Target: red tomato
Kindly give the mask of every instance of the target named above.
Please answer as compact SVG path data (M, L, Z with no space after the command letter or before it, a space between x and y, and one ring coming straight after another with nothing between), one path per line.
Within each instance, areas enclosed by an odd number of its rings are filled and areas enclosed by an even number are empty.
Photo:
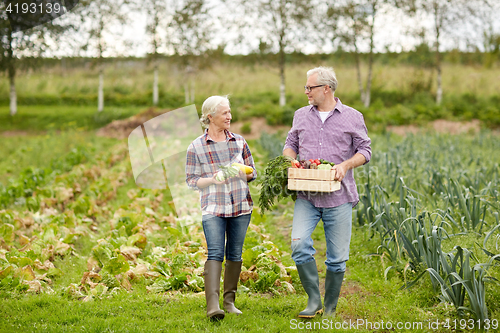
M315 159L314 162L316 165L320 165L322 163L318 160L320 159Z

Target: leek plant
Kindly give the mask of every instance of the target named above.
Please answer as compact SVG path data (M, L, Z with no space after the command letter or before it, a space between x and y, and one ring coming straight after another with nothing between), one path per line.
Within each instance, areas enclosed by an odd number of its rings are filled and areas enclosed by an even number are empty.
M421 278L429 274L435 292L441 291L441 300L454 305L459 315L464 316L468 313L483 323L488 317L485 282L493 280L488 273L489 268L500 260L499 211L499 163L493 157L499 141L489 136L482 136L478 139L444 136L429 136L415 137L410 135L391 147L391 140L384 141L387 146L382 153L375 149L370 163L357 178L360 190L360 202L356 210L357 224L369 231L371 237L377 234L381 241L376 254L382 258L385 279L392 270L404 278L403 288L410 288ZM457 236L472 235L477 238L484 237L482 251L491 258L486 262L480 262L471 249L456 243L454 250L448 253L443 250L443 241L454 242ZM487 249L487 241L496 238L496 247ZM387 266L384 262L384 258L390 261ZM370 172L371 169L384 172Z

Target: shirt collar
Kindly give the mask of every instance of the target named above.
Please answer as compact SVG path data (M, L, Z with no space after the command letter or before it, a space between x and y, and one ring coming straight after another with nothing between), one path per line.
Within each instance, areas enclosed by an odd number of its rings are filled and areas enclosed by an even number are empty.
M334 97L335 101L337 102L335 107L333 111L336 110L338 110L341 114L343 110L343 105L339 98L338 97ZM317 111L319 112L316 107L317 106L311 106L311 111Z
M235 138L233 134L227 130L223 130L225 131L226 138L226 142L227 141L231 140ZM215 142L208 134L208 127L206 130L205 128L204 139L206 142L210 141Z

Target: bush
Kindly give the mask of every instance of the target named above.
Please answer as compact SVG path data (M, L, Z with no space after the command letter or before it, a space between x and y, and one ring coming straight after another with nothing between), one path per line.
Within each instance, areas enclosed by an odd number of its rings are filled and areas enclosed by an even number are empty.
M393 125L404 125L412 123L416 117L416 112L412 109L401 104L399 104L393 107L388 110L387 119L388 124Z
M240 131L241 131L242 134L250 134L251 132L251 123L249 122L245 122L242 126Z
M42 105L47 106L52 105L85 106L97 106L97 93L91 93L87 94L79 93L63 93L59 95L41 94L31 94L27 96L18 94L18 105ZM152 105L152 92L142 93L127 93L118 87L112 92L104 92L104 106L148 106ZM160 92L159 101L159 107L170 108L177 108L184 105L184 96L181 94L176 94L168 92ZM0 98L0 105L5 106L9 105L9 95L2 95Z
M279 107L275 108L273 112L269 112L266 116L266 120L268 124L272 126L279 125L287 125L291 126L292 125L293 117L295 110L288 106L284 106L286 107Z

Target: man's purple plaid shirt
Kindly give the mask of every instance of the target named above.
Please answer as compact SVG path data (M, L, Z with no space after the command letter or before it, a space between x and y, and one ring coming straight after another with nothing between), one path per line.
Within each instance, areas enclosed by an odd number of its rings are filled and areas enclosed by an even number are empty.
M226 140L222 142L216 142L212 140L206 131L203 135L194 140L190 145L187 151L186 168L186 181L188 186L193 189L200 191L200 198L202 211L202 215L209 214L221 217L236 217L242 215L252 213L253 203L247 182L238 177L228 179L225 184L217 185L211 185L205 188L201 189L195 186L200 178L210 178L219 171L219 166L231 164L236 162L250 166L254 169L253 178L249 181L253 181L257 176L253 159L248 145L242 136L226 131Z
M290 148L300 155L300 159L306 160L311 159L324 159L338 164L352 157L358 152L366 158L366 164L371 158L371 141L367 134L367 129L365 125L363 115L358 111L341 103L339 99L335 98L337 103L334 110L330 112L324 123L321 120L318 110L313 106L308 106L301 108L295 112L292 127L288 134L284 148ZM308 200L316 207L336 207L351 201L354 207L358 202L359 198L354 177L353 170L348 170L341 183L341 189L331 193L298 192L298 198Z

